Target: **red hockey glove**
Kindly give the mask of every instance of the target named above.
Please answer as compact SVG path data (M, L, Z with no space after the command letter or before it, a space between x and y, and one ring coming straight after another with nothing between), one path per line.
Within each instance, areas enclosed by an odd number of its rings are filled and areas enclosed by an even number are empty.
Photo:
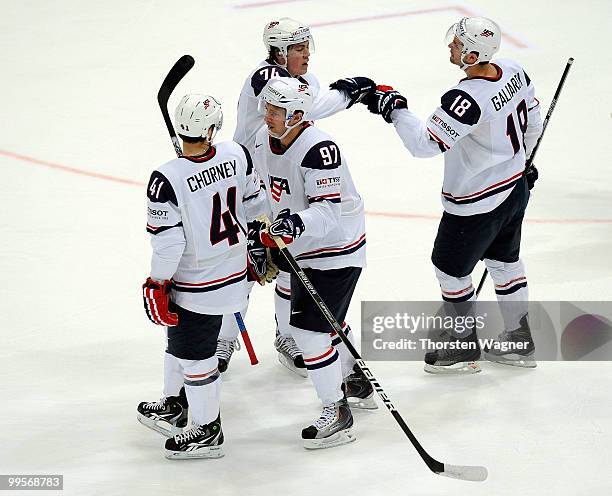
M170 286L170 281L166 280L161 283L154 280L149 277L142 286L145 312L150 320L155 324L165 326L174 326L178 325L178 314L168 311Z

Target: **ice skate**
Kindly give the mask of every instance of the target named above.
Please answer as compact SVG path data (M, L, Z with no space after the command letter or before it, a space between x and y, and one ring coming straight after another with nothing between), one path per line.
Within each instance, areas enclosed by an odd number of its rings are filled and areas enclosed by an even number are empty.
M218 365L219 372L224 373L228 369L229 363L233 354L235 350L240 350L240 345L237 339L235 340L226 340L220 337L217 341L217 346L215 354L217 357L219 362Z
M365 376L359 367L355 364L353 368L353 373L344 379L343 389L348 402L351 408L368 409L379 409L374 398L374 390L370 382Z
M477 341L458 341L449 341L445 343L448 347L432 352L426 353L424 360L425 361L424 372L435 374L473 374L481 371L480 365L477 362L480 358L481 353ZM475 349L454 349L450 347L455 343L475 343Z
M286 337L281 335L277 332L274 344L275 347L278 352L278 356L279 362L293 372L302 377L307 377L307 372L301 351L296 344L293 338L289 336Z
M166 458L171 459L215 458L219 458L224 456L222 446L224 439L219 415L215 421L209 424L201 425L195 425L181 434L175 436L167 440L165 444Z
M305 449L320 449L333 447L352 442L357 438L352 434L351 429L353 422L353 418L348 404L345 398L328 406L323 407L323 410L319 418L310 426L302 430L302 437Z
M504 331L498 337L485 351L485 358L490 361L507 365L526 368L533 368L537 367L537 363L534 358L535 352L535 347L527 320L525 315L520 321L520 328L512 331Z
M188 422L188 405L184 389L182 387L178 396L171 396L163 398L156 402L141 402L137 408L137 418L140 423L153 430L167 437L171 437L178 434L182 433Z

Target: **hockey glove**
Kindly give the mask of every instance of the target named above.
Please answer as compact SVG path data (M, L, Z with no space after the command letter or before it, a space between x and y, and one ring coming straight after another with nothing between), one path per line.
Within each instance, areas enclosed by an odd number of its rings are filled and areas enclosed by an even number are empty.
M170 287L171 283L167 280L162 282L155 281L149 277L142 286L145 312L150 320L155 324L165 326L178 326L178 315L168 310Z
M272 260L269 250L263 243L261 239L261 231L266 225L259 221L248 222L247 248L248 272L248 280L255 281L262 285L272 282L276 277L278 273L278 269Z
M303 232L305 228L301 218L298 214L291 214L289 209L282 209L279 213L275 220L268 228L270 235L275 236L281 236L285 244L289 244L299 237Z
M536 181L538 180L539 174L537 168L532 164L526 168L526 169L524 173L528 186L529 190L532 190Z
M365 99L363 103L367 105L369 111L375 114L381 115L386 122L392 123L391 114L395 109L407 108L407 99L404 97L390 86L378 85L373 93Z
M330 89L335 89L345 94L350 99L350 103L348 104L347 109L359 102L365 97L370 94L373 93L376 87L375 83L371 79L364 77L355 77L353 78L344 78L336 81L330 85Z

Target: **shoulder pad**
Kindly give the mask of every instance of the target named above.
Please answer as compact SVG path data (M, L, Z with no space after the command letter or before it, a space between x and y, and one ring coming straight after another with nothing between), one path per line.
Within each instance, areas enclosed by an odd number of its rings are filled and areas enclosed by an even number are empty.
M251 77L251 87L253 88L255 96L259 95L269 79L281 77L292 77L287 70L280 66L274 65L269 65L257 69Z
M478 104L474 98L466 92L462 90L454 88L444 94L441 98L441 108L452 118L461 123L469 125L474 125L479 121L481 114L481 110Z
M341 158L338 146L333 141L325 140L316 144L307 152L300 166L311 169L335 169L341 165Z
M160 171L154 171L152 174L148 183L147 192L147 196L150 201L156 203L165 203L170 202L178 206L176 195L170 182Z

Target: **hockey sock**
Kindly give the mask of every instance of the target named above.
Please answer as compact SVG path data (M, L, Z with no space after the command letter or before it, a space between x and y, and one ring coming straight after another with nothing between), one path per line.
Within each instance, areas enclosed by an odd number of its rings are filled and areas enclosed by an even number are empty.
M290 299L291 293L290 274L286 272L279 272L277 278L274 298L276 322L279 334L285 337L291 336L291 332L289 324L290 310Z
M331 344L335 347L339 354L343 379L353 373L353 368L356 362L356 361L340 338L337 336L335 330L330 333L331 340L332 338ZM354 334L349 325L344 322L342 324L342 330L349 340L351 344L355 347L355 343Z
M184 371L184 382L186 394L192 418L192 423L198 425L208 424L214 421L219 414L220 397L221 389L221 378L217 367L218 363L217 357L215 356L202 360L193 360L179 359Z
M181 388L183 385L183 371L178 359L166 351L164 354L164 380L163 395L164 397L173 396L178 396Z
M305 365L309 376L312 381L319 398L324 405L329 405L343 398L343 393L341 389L342 381L342 371L338 352L331 344L330 334L304 330L291 326L291 333L296 343L302 351Z
M524 265L520 259L517 262L509 263L502 262L490 259L484 259L485 263L493 281L494 281L496 295L504 322L505 330L511 331L521 328L520 319L528 313L528 292L527 279L525 275Z

